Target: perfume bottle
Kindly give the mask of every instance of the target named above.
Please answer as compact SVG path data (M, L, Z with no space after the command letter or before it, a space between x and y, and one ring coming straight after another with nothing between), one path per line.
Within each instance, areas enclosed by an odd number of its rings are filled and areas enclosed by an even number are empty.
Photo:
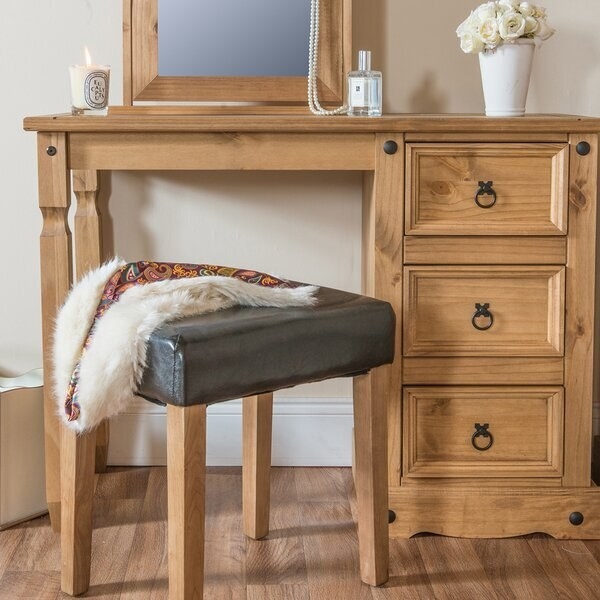
M381 116L382 112L382 73L380 72L371 70L371 52L367 50L360 50L358 54L358 70L349 72L347 78L348 87L347 92L348 106L348 110L347 114L351 116L370 116L372 117Z

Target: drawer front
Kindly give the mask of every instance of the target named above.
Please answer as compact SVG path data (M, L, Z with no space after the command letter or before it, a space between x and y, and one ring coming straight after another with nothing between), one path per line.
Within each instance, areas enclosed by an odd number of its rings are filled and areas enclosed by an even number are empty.
M544 388L518 387L410 387L404 389L403 417L403 476L411 477L560 477L562 473L563 391L562 387Z
M404 356L562 356L564 332L564 266L538 267L532 266L510 267L423 267L405 267L404 287Z
M567 217L568 145L562 144L468 144L407 144L407 187L406 234L414 235L565 235L567 230Z

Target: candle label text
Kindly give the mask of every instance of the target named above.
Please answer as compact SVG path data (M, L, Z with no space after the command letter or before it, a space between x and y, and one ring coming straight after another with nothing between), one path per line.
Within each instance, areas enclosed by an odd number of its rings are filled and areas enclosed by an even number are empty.
M92 108L97 109L106 108L108 97L108 74L103 71L96 71L88 74L85 80L84 94L86 103Z

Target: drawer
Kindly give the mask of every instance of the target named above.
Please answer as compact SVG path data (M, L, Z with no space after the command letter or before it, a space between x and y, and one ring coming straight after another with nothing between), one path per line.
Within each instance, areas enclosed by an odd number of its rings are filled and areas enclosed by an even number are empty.
M562 473L562 450L564 393L561 387L534 388L530 387L411 387L404 389L403 418L403 476L411 477L560 477Z
M565 270L563 266L475 267L444 267L412 266L404 269L403 335L404 355L409 356L563 356L564 323L563 314L564 302Z
M568 145L564 144L539 143L507 144L446 143L442 144L406 144L407 180L406 234L411 235L565 235L567 230Z

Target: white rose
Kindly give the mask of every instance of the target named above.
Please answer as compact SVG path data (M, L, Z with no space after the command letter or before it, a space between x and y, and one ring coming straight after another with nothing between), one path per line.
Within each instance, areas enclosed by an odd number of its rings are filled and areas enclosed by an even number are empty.
M528 2L521 2L519 5L518 9L521 14L526 18L528 17L532 17L534 14L534 7Z
M466 33L473 33L476 29L474 22L473 13L471 13L457 28L456 32L459 37Z
M484 50L484 43L478 35L469 33L468 32L463 34L460 38L460 46L463 52L468 53L478 53Z
M535 18L531 16L527 16L526 18L525 16L525 34L533 34L537 31L539 26L538 22Z
M518 9L519 5L519 0L499 0L498 5L498 6L502 11L503 12L508 11L514 11Z
M497 7L495 2L488 2L481 5L474 11L473 16L477 18L480 23L484 22L491 18L496 18L496 9Z
M537 6L533 6L534 13L533 16L538 19L544 19L546 16L546 9L543 7Z
M545 21L538 21L538 27L535 33L536 37L538 37L542 40L546 40L552 36L555 32L554 28L549 27Z
M522 36L525 30L525 18L517 12L507 12L500 17L499 22L499 31L502 39L509 40L516 39Z
M497 20L494 18L490 18L481 23L478 33L480 38L487 47L494 48L501 40Z

